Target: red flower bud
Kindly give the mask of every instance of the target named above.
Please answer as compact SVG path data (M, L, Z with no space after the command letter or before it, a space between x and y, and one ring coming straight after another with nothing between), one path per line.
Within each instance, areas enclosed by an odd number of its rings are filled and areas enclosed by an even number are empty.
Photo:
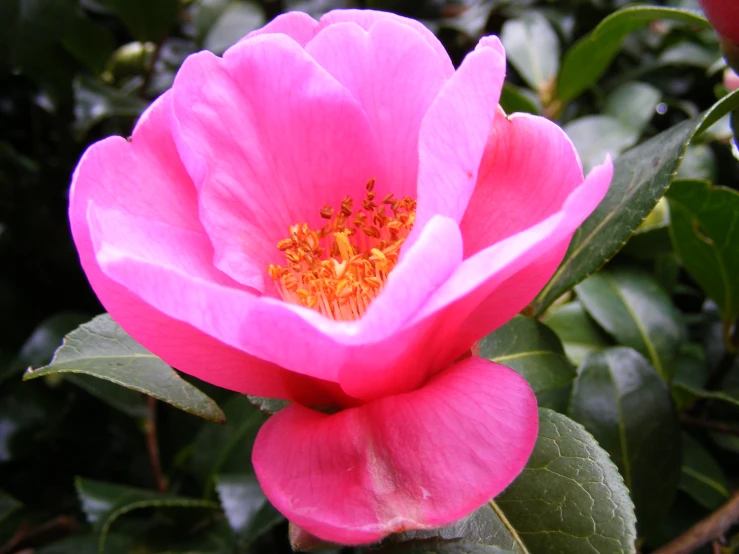
M706 17L722 37L733 43L739 43L739 3L735 0L699 0Z

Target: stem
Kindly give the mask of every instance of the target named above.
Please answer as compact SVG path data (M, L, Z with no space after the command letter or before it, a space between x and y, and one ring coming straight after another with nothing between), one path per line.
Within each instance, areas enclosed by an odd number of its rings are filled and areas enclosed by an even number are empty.
M709 430L713 430L719 432L736 436L739 436L739 428L719 422L709 421L685 416L681 418L681 422L685 424Z
M737 357L738 351L737 345L739 344L739 322L733 324L729 321L724 321L723 326L723 333L725 352L719 364L707 383L706 388L710 390L714 390L720 388L724 380L731 370Z
M156 43L155 48L145 70L144 80L139 93L140 97L146 99L147 97L147 92L151 82L155 69L156 64L161 54L163 45L167 38L166 36Z
M689 554L706 544L723 536L733 525L739 521L739 492L736 492L722 507L692 527L687 531L666 545L657 550L652 554Z
M167 483L162 473L157 433L156 420L156 399L148 395L147 400L147 407L148 415L146 423L146 431L147 447L149 459L157 489L160 493L165 493L167 488Z

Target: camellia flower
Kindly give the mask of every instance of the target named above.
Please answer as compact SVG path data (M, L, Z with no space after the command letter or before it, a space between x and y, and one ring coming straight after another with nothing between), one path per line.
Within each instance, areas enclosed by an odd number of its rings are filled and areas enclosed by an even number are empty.
M735 70L739 71L739 3L735 0L698 0L707 18L719 35L721 40L721 46L726 60Z
M443 526L463 517L502 491L523 469L537 436L537 406L531 387L513 370L469 354L471 345L522 310L550 278L563 257L574 232L605 195L613 173L610 159L584 178L578 155L563 131L547 119L523 114L505 115L498 105L505 72L505 53L497 37L484 37L456 71L439 41L419 23L387 13L367 11L333 11L317 22L303 13L288 13L248 36L219 57L204 51L187 58L172 85L142 116L129 140L113 136L89 147L73 176L70 212L73 235L90 282L110 315L139 342L179 370L233 391L293 401L264 424L254 446L253 465L264 492L277 509L303 529L323 539L346 544L370 543L396 531Z

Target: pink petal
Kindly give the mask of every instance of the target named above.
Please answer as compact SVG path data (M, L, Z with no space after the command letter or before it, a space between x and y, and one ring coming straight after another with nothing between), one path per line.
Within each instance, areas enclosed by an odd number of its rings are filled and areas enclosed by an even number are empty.
M514 114L509 117L497 117L492 128L480 169L477 183L461 224L465 241L465 257L530 227L559 211L567 198L584 180L578 153L564 131L554 123L544 118L527 114Z
M334 23L324 28L307 46L306 50L316 61L349 90L362 106L376 135L386 170L387 182L377 182L377 188L380 198L389 192L399 197L406 196L417 197L418 144L421 121L447 77L446 67L431 46L417 31L393 19L379 19L367 32L355 23Z
M91 213L93 236L98 259L105 275L124 286L153 307L179 321L185 322L228 345L288 370L337 383L341 375L356 374L354 385L361 393L363 380L376 391L379 387L407 390L420 385L419 375L394 375L393 370L406 353L394 338L394 334L423 304L426 299L452 272L462 259L461 235L455 223L440 217L431 221L417 243L391 275L384 291L373 303L364 318L351 322L331 321L315 311L230 286L226 277L219 279L194 263L199 247L183 232L164 226L148 226L147 239L156 244L170 244L173 250L179 242L188 246L190 253L166 255L136 240L135 233L128 230L139 224L134 221L124 222L124 215L102 214L95 219L94 209ZM385 376L378 385L378 375ZM354 391L349 385L345 390Z
M317 31L319 23L307 14L303 12L294 11L279 15L262 28L251 32L243 40L247 40L265 34L282 34L286 35L303 47L312 39Z
M279 34L267 34L239 43L227 51L222 59L206 52L190 56L179 71L173 89L173 108L177 131L173 133L182 158L200 193L200 217L215 247L215 265L239 282L264 292L267 264L285 262L275 244L288 235L288 225L305 222L314 227L323 226L320 211L325 204L338 205L346 193L358 201L364 197L367 180L381 176L376 141L362 109L348 91L324 70L289 37Z
M368 10L345 9L330 11L324 15L319 22L318 32L331 25L338 23L354 23L368 31L377 23L381 21L393 21L410 27L419 33L434 50L444 66L445 76L450 77L454 72L454 67L443 45L430 30L418 21L387 12Z
M433 528L449 524L472 512L506 488L524 467L536 441L538 422L536 400L528 384L515 371L479 358L469 358L441 373L422 388L407 394L386 397L365 405L329 415L293 405L276 414L262 427L255 443L252 462L264 492L276 508L298 526L324 540L345 544L369 543L401 530Z
M85 153L74 173L70 195L70 223L82 265L93 288L106 309L117 322L140 343L178 369L218 386L251 394L292 399L306 398L319 404L332 395L320 393L323 384L312 385L303 378L232 348L197 330L187 323L176 320L157 310L124 287L108 278L100 269L93 247L87 215L90 203L101 210L123 213L152 227L171 227L188 236L204 237L198 218L194 188L178 157L169 132L168 122L171 94L166 92L142 115L129 142L119 137L111 137L93 145ZM207 243L201 242L201 249L207 249Z
M592 212L606 194L612 178L613 167L609 157L605 163L593 169L582 184L569 195L560 211L528 229L481 250L463 262L445 284L436 291L415 318L416 323L429 319L442 323L436 325L428 354L431 358L454 359L464 353L471 344L494 330L527 306L555 272L565 253L574 232Z
M422 224L435 214L441 214L460 222L473 192L484 151L496 113L505 74L505 51L496 37L484 37L473 52L468 55L454 75L444 86L424 118L421 128L419 151L419 179L417 224Z

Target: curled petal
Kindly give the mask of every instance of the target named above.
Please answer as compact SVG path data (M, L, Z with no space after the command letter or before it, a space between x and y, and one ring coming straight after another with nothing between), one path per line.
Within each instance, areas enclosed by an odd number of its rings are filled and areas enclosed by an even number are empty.
M294 523L319 538L343 544L358 544L374 542L395 531L441 527L465 516L505 489L524 467L536 441L538 419L535 395L522 377L514 371L480 358L468 358L438 375L422 388L410 393L387 397L330 416L295 404L277 413L262 427L254 445L253 464L261 486L272 504Z

